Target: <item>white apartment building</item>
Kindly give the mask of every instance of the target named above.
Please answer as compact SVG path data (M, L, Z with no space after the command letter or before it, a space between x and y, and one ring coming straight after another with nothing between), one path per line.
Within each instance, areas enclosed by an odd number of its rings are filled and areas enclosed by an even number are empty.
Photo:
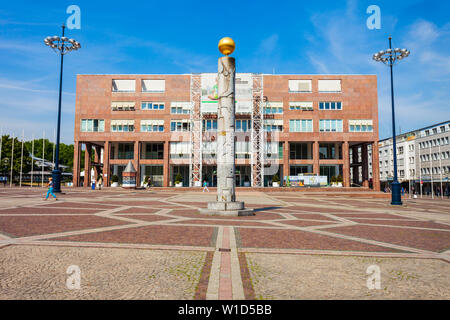
M444 122L398 135L397 138L397 172L399 182L407 186L409 182L418 190L421 180L423 189L431 190L432 181L434 191L441 188L441 181L443 181L442 189L446 190L447 184L450 177L450 121ZM393 143L392 138L379 140L379 157L380 179L382 185L385 185L393 180Z

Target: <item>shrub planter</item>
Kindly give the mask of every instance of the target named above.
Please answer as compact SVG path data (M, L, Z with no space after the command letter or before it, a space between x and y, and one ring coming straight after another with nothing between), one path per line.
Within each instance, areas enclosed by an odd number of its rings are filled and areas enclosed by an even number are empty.
M113 182L111 185L111 187L119 187L119 183L117 182Z
M183 183L181 182L177 183L175 183L175 187L182 187L183 185Z
M279 187L280 186L279 182L272 182L272 187Z

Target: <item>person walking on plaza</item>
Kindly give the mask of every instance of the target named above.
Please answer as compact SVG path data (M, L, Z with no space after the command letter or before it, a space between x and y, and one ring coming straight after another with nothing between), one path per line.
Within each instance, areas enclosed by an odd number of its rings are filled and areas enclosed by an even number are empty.
M54 197L55 200L58 200L55 195L53 191L53 183L52 178L49 178L48 189L46 196L44 200L47 200L50 194Z
M207 186L207 182L208 181L204 180L203 185L203 191L201 192L205 192L205 189L208 193L209 191L209 190Z
M102 176L100 176L97 181L99 191L100 189L101 191L103 181Z
M151 187L151 179L149 176L148 179L146 187L149 188Z

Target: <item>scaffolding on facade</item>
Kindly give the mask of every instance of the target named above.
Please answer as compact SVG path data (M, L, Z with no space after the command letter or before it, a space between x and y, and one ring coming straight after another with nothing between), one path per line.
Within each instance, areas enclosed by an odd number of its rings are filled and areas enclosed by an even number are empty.
M202 126L201 99L201 74L192 74L190 84L190 100L191 104L190 117L190 144L191 148L190 153L189 180L189 184L191 187L196 186L201 186L202 180Z
M251 176L251 185L254 187L264 187L264 137L265 139L263 120L263 106L264 102L263 91L263 74L252 74L253 86L253 106L251 114L251 121L252 125L251 136L252 143L251 164L252 175Z

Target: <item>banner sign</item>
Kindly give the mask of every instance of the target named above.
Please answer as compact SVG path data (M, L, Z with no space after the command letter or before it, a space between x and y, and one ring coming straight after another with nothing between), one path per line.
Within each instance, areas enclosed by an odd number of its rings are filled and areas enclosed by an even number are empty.
M313 187L327 186L328 184L328 180L327 176L313 176L315 175L309 176L299 175L297 176L293 176L285 177L285 180L288 181L290 186L295 187L302 187L306 186Z

